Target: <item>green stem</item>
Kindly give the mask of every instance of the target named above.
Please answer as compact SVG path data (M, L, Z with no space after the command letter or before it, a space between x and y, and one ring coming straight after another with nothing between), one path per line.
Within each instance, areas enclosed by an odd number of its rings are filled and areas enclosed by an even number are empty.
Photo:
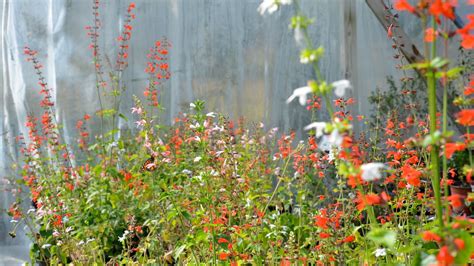
M446 137L447 129L447 117L448 95L448 85L448 81L446 77L443 83L443 92L442 115L442 135ZM448 197L449 193L448 182L447 183L448 173L447 162L447 158L445 153L443 153L442 162L442 180L444 180L444 197ZM448 56L448 39L444 37L444 57L447 58ZM449 208L449 202L447 200L444 207L447 211ZM449 222L450 220L450 216L446 214L446 221ZM448 67L447 65L444 69L444 71L447 71ZM446 20L445 23L446 25Z
M433 188L435 199L436 218L437 218L440 227L444 229L444 225L442 213L442 206L440 188L440 168L439 145L436 143L432 144L430 153L431 159L431 180ZM437 129L437 119L436 115L437 111L436 88L436 81L434 69L429 68L427 72L428 101L429 106L430 133L433 138ZM436 42L431 42L431 57L434 57L436 54ZM432 24L435 25L434 18L432 19ZM427 60L431 60L428 57Z

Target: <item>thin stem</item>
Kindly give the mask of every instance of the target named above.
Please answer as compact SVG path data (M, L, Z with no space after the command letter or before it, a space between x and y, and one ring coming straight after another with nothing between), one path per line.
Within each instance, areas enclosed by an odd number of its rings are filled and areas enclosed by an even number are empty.
M440 168L439 145L435 143L431 145L430 157L431 155L431 180L433 188L435 199L436 218L437 218L440 227L444 228L441 197L440 188ZM437 111L436 92L436 84L435 71L430 67L427 72L427 78L429 113L429 117L430 133L433 138L437 129L437 119L436 115ZM436 54L436 42L431 42L431 49L430 53L433 58ZM432 24L435 25L434 16L432 19ZM431 60L428 57L427 60Z

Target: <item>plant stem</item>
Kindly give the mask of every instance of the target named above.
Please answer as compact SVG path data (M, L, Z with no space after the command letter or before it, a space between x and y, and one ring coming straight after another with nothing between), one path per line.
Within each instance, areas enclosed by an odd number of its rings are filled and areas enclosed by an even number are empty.
M430 153L431 159L431 180L433 188L435 199L436 218L437 218L440 228L444 228L441 197L440 188L440 168L439 145L436 143L431 145L431 149ZM434 69L430 67L427 72L428 101L429 106L430 133L433 138L437 129L437 119L436 115L437 111L436 92L436 82L435 73ZM436 54L436 42L431 42L431 57L434 57ZM435 25L434 16L432 19L432 24ZM427 60L431 60L428 57Z
M448 80L445 75L442 85L443 85L443 91L442 114L442 135L446 137L447 129L447 116L448 94ZM444 151L442 159L442 180L444 180L444 196L448 198L449 191L447 179L448 175L447 162L447 157ZM447 58L448 56L448 39L444 37L444 57ZM449 206L449 202L446 201L444 208L448 210ZM446 222L450 222L450 217L447 212L446 218ZM447 71L448 67L449 66L445 66L444 71ZM446 19L445 22L445 32L446 30Z

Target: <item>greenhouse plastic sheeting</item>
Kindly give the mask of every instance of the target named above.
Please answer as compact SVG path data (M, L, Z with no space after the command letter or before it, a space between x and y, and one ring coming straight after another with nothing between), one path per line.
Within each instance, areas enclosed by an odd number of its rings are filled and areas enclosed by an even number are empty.
M256 11L260 1L252 0L136 0L136 19L132 22L133 30L129 54L129 66L123 74L122 81L128 88L121 101L120 112L129 116L133 95L142 96L148 77L145 70L148 52L156 40L165 37L171 42L170 63L172 77L160 91L161 102L165 110L162 121L169 122L180 112L188 110L189 103L197 99L205 100L209 111L222 112L234 118L243 116L253 121L263 121L267 127L277 127L282 130L299 129L310 122L309 113L295 102L286 106L285 101L294 88L304 86L311 77L311 68L299 63L299 51L288 25L294 10L291 6L285 6L274 14L262 16ZM15 136L27 133L24 124L28 113L39 114L40 89L32 66L23 53L25 45L39 51L38 57L44 67L43 72L50 87L54 90L53 97L57 107L56 119L64 125L63 129L67 142L73 142L76 135L75 122L86 113L92 114L99 109L92 56L85 27L93 23L92 0L3 0L2 11L0 95L0 168L0 208L6 209L13 199L4 191L6 176L12 173L9 169L18 156L18 147L14 141ZM325 55L320 64L324 76L330 81L346 78L348 70L352 73L354 89L351 93L358 103L354 109L357 114L368 114L370 110L366 97L377 87L384 87L386 76L400 76L394 65L398 63L392 59L393 51L385 31L363 0L320 0L302 2L303 10L316 21L309 31L315 45L325 47ZM113 63L117 56L119 36L129 1L107 0L100 3L100 17L102 21L99 44L105 58ZM21 234L12 240L7 233L11 225L5 213L0 213L0 248L7 246L25 245L29 242ZM349 26L345 24L344 11L350 1L356 16L351 27L355 30L351 43L346 43L344 37ZM402 16L402 22L409 35L419 39L420 29L410 27L409 19ZM133 120L122 122L121 127L133 128ZM92 120L93 132L99 123ZM348 57L352 60L352 67L348 68ZM319 115L322 120L328 116Z

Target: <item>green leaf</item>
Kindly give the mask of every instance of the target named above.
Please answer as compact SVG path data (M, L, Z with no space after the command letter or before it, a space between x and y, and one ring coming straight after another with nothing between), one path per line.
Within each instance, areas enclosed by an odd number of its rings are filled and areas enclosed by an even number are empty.
M128 119L124 114L120 113L119 112L119 117L125 120L126 121L128 121Z
M369 232L367 236L370 240L374 241L377 245L384 245L390 248L394 246L396 242L396 238L397 236L396 232L391 231L387 229L380 228L376 228Z
M182 254L186 247L186 245L183 245L179 246L179 247L175 249L174 254L174 258L177 260L181 254Z

